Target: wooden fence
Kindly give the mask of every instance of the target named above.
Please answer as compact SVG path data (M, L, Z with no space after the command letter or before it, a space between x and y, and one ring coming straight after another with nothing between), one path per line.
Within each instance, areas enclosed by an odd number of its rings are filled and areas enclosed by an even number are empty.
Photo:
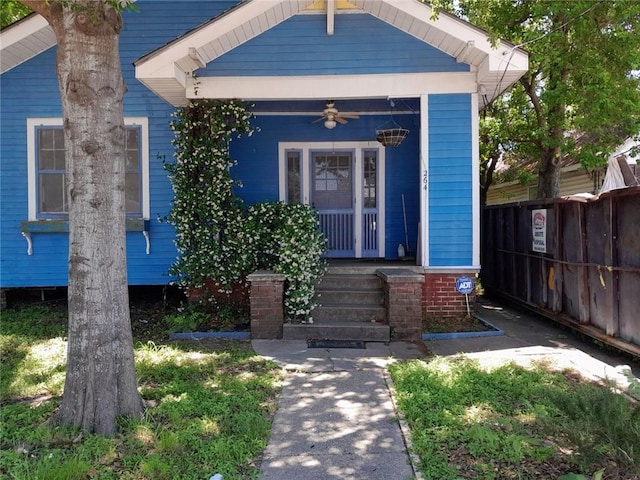
M487 292L505 296L551 318L635 355L640 355L640 187L630 187L608 192L593 200L570 197L548 200L540 200L485 207L483 211L482 230L482 259L481 282Z

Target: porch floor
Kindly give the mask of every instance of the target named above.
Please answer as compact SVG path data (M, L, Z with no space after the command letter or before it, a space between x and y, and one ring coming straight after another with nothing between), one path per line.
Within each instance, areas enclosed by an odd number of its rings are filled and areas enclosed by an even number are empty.
M423 273L424 269L420 266L416 264L415 258L408 258L404 260L390 260L374 258L349 259L333 258L327 259L327 273L360 274L375 274L378 269L385 268L404 268L419 273Z

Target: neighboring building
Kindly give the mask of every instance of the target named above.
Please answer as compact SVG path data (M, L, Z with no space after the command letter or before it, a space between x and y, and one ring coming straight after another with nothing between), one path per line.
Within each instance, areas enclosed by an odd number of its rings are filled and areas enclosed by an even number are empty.
M598 195L605 177L606 166L588 170L574 160L569 159L564 161L560 173L560 197L584 193ZM487 205L492 205L524 201L537 199L537 176L526 183L521 182L517 180L513 181L495 183L490 186L487 197ZM640 178L640 167L637 162L640 162L640 155L632 149L640 147L640 143L629 137L609 158L617 158L624 155L636 177Z
M245 185L238 193L248 203L269 200L297 200L315 205L330 243L330 257L396 259L400 243L429 277L451 283L452 276L475 273L480 269L478 112L528 70L528 54L504 41L494 47L484 31L443 12L434 21L430 5L417 0L355 0L151 1L139 0L137 13L125 12L121 40L123 71L128 88L124 105L128 135L127 148L128 272L131 285L159 285L168 283L167 269L176 257L172 227L157 220L169 212L173 192L162 161L172 159L170 120L175 108L194 98L240 98L252 103L260 133L231 142L231 155L239 161L231 174ZM32 15L1 31L1 176L2 195L0 287L64 286L67 282L67 226L59 92L55 72L56 50L51 30L40 16ZM400 146L386 147L376 140L376 130L388 125L392 113L393 122L410 131ZM331 99L338 111L360 116L336 125L335 112L326 105ZM315 123L325 109L328 116Z

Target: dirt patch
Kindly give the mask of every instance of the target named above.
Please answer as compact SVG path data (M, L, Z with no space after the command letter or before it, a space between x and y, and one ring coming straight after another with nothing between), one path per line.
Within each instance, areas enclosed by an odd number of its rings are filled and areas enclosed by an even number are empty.
M474 317L462 316L457 316L455 317L425 317L422 323L423 333L448 333L471 332L492 331L494 329L483 322Z

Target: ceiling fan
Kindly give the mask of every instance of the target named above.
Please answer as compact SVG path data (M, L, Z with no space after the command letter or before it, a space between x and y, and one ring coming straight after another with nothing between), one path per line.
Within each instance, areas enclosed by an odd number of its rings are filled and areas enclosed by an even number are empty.
M335 106L335 102L333 100L329 100L326 105L326 107L323 111L321 117L317 119L312 123L315 123L324 120L324 126L329 129L335 128L338 123L342 124L346 124L348 119L358 119L360 115L344 113L346 114L341 114Z

